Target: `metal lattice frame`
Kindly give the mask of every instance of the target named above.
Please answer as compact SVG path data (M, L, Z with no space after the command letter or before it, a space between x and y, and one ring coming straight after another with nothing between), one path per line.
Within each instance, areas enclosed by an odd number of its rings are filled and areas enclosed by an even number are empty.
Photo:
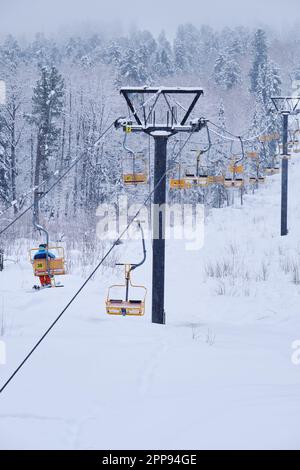
M289 97L277 96L279 97L273 97L271 98L274 105L277 111L281 113L295 114L298 110L300 102L300 98L299 96Z
M187 124L189 118L200 97L204 94L203 88L183 87L129 87L127 88L121 88L120 92L124 97L131 113L136 121L136 125L131 126L133 131L143 131L150 134L155 131L164 131L173 134L180 131L190 131L193 123ZM162 124L156 123L155 111L160 99L164 100L166 108L166 123ZM186 110L175 98L176 95L191 95L191 102ZM134 103L134 95L138 95L143 98L143 102L138 108ZM179 121L177 118L177 113L179 107L185 113ZM171 100L175 103L172 107ZM125 122L120 124L125 124Z

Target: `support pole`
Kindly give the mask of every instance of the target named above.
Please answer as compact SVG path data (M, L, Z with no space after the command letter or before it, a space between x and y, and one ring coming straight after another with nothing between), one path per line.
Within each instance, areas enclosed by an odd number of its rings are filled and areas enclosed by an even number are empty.
M152 214L153 236L152 298L152 322L158 324L165 324L164 298L165 294L165 243L166 179L167 157L167 143L169 137L181 132L190 133L198 132L205 126L207 121L203 118L193 119L188 123L189 118L199 99L204 93L203 88L183 87L144 87L122 88L121 93L124 97L135 119L136 125L129 119L120 118L115 121L115 128L122 128L126 132L138 133L142 132L154 138L155 144L153 213ZM187 110L178 103L172 109L169 102L169 95L175 96L183 94L192 97L191 103ZM156 106L160 96L163 96L167 106L165 119L160 109L158 124L156 120ZM177 106L185 110L184 117L177 120ZM138 99L138 109L135 103L136 94L140 96L143 103L142 107Z
M153 255L152 288L152 322L158 324L165 324L164 298L165 284L165 215L166 193L166 176L167 154L167 146L168 136L154 136L155 142L154 180L154 185L155 189L154 194L153 227Z
M281 199L281 236L286 236L288 233L287 221L288 205L288 121L289 113L283 113L283 145L282 168L282 176Z

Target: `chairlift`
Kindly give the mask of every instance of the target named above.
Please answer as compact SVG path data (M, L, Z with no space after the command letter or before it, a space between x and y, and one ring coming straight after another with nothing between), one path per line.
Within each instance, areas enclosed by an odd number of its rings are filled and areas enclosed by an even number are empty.
M201 167L200 163L202 155L210 151L212 145L210 133L208 126L204 126L206 127L207 137L208 144L206 148L202 149L192 149L191 151L196 153L196 167L189 167L185 169L184 176L182 179L180 170L182 168L179 164L179 179L170 179L170 189L190 189L194 187L206 187L211 183L208 174L201 174Z
M299 140L295 140L294 143L293 152L296 153L300 153L300 144Z
M33 248L29 250L30 261L33 267L33 271L35 276L39 277L48 275L51 280L51 286L56 287L57 285L55 280L55 276L62 275L66 275L66 270L64 248L61 246L49 246L49 232L36 222L36 213L34 209L33 218L33 224L36 229L40 232L44 232L46 239L45 243L47 250L47 254L49 251L54 253L56 257L53 259L47 255L45 259L34 259L34 255L39 251L39 248Z
M215 175L213 176L209 176L208 179L208 183L211 184L224 184L225 178L223 175Z
M185 176L188 178L197 178L199 175L200 171L200 167L201 155L206 152L201 150L195 149L190 150L193 152L196 152L196 166L190 166L185 169Z
M185 169L185 176L184 178L186 182L187 187L190 188L196 186L206 187L209 183L209 178L207 174L202 174L200 171L200 161L201 155L205 152L200 150L193 150L191 151L197 152L196 163L196 167L189 167Z
M171 180L170 178L170 189L187 189L191 187L189 183L183 178L184 179L176 179L172 178Z
M243 141L241 137L239 137L241 148L241 155L232 154L231 157L231 162L229 168L230 173L232 173L234 179L237 174L241 174L244 173L244 167L243 163L245 160L245 152L244 145ZM232 141L231 150L232 152L233 143Z
M245 157L244 145L243 144L242 138L240 138L241 150L241 155L239 158L235 158L239 156L235 155L232 155L232 160L230 165L228 169L232 176L228 178L224 178L224 180L223 184L225 188L242 189L244 186L244 178L237 178L236 175L240 175L244 173L244 165L241 163L244 161Z
M266 143L272 141L273 139L273 134L265 134L267 135L262 135L259 137L259 141L262 143Z
M288 143L287 148L288 148L288 152L292 152L294 147L294 142L290 143ZM281 142L279 145L279 151L282 152L283 152L283 145Z
M126 185L131 185L144 184L148 182L148 178L147 163L145 158L143 152L138 152L136 153L128 147L126 145L128 131L126 131L124 135L124 139L123 146L127 153L126 158L125 156L122 163L123 167L123 183Z
M178 165L178 178L171 178L170 181L170 189L174 189L178 190L178 189L182 190L184 189L188 189L192 186L192 182L186 178L182 177L181 169L181 165L179 163Z
M47 248L51 252L56 255L55 259L50 258L40 259L34 259L34 255L39 251L39 248L34 248L30 249L30 260L33 266L34 275L38 277L48 275L52 278L59 275L66 275L65 259L64 248L60 246L51 246Z
M277 174L281 173L280 172L280 167L267 167L265 170L266 175L271 176Z
M211 145L210 143L208 148L204 150L191 150L197 153L196 160L196 167L192 166L187 167L184 172L184 176L181 178L181 165L179 165L179 178L172 178L170 181L170 189L190 189L194 187L207 187L209 183L209 176L206 174L200 174L200 163L201 155L207 152Z
M138 221L138 226L141 232L142 239L143 257L142 261L135 264L127 263L123 264L117 263L116 266L123 266L125 273L125 284L113 285L109 287L106 302L106 313L110 315L127 316L143 316L145 313L145 305L147 290L145 286L133 284L131 280L131 272L143 265L146 260L146 252L144 234L141 224ZM119 292L124 290L124 295L120 298ZM134 296L131 294L135 292Z
M234 178L236 179L230 178L225 178L223 183L225 188L232 188L239 189L243 188L244 184L244 179L242 178Z
M264 184L266 180L265 177L249 177L249 184Z

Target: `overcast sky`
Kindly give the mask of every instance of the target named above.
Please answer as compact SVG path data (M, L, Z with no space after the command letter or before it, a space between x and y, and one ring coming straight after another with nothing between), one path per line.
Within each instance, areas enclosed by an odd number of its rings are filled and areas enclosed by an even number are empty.
M185 22L192 22L197 25L206 24L216 27L229 26L239 24L252 26L258 24L270 25L282 29L296 21L300 23L300 11L299 0L159 0L0 0L0 33L19 33L52 32L76 30L81 22L88 28L103 23L114 23L115 28L122 27L127 28L133 25L151 29L156 35L162 28L172 37L178 24Z

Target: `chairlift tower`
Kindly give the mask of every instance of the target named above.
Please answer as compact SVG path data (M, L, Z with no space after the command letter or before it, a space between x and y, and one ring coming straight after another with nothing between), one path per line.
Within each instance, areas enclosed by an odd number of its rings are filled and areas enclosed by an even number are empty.
M288 235L288 164L289 153L288 144L288 135L289 115L297 115L299 112L300 97L296 96L297 97L271 97L272 101L278 113L280 113L282 117L282 121L283 125L282 130L282 173L281 196L281 236L285 236Z
M191 133L200 131L207 124L203 118L191 119L191 114L201 96L204 92L202 88L182 87L131 87L127 88L121 88L120 93L124 97L128 107L130 119L118 119L115 124L115 128L122 128L124 132L143 133L153 136L155 147L154 172L154 192L153 201L154 205L153 218L153 253L152 276L152 322L158 324L165 324L164 298L165 294L165 214L166 192L167 160L167 144L170 137L180 132Z

